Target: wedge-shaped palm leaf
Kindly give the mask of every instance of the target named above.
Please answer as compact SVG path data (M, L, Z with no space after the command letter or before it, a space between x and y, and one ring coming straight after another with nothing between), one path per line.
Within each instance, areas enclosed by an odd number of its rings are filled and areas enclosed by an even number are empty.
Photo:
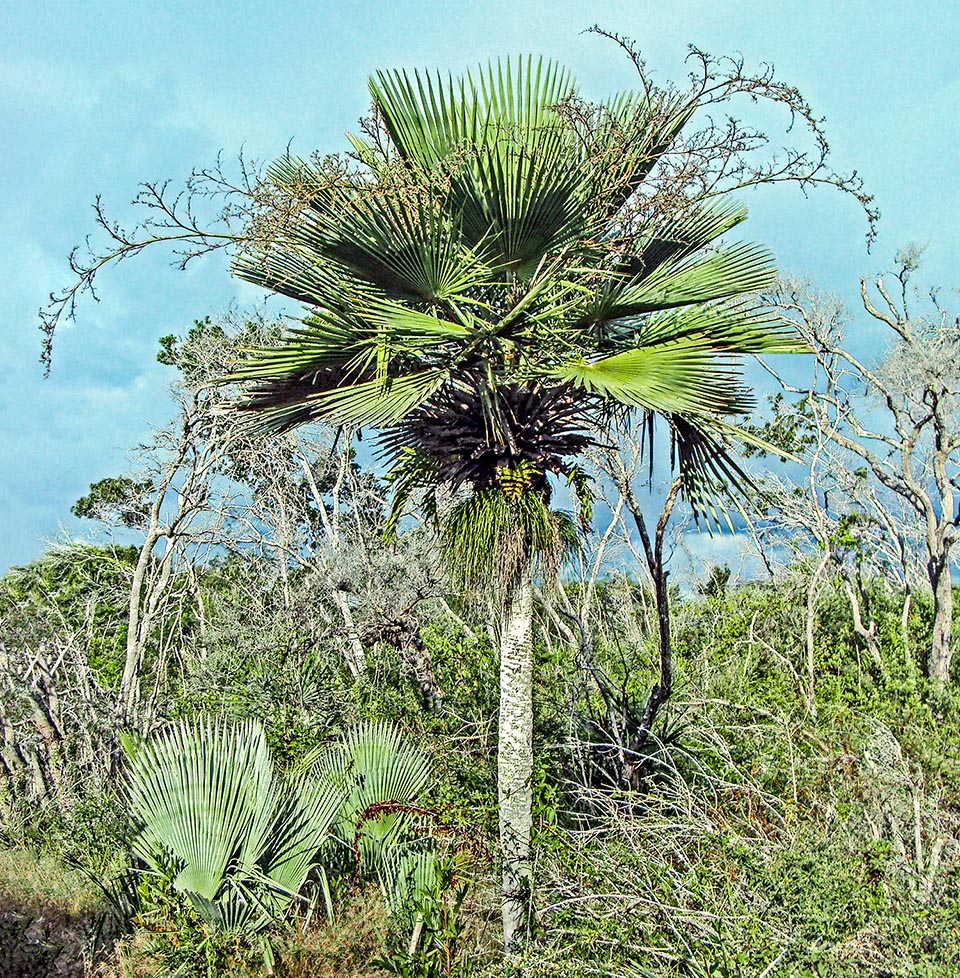
M371 95L382 114L394 147L404 159L428 169L460 149L480 146L512 131L527 132L554 120L550 109L574 93L574 83L568 71L555 63L530 56L513 63L498 61L458 79L425 73L379 72L370 80Z
M236 257L233 268L238 277L313 304L356 289L375 288L379 293L409 301L439 301L487 284L498 270L487 262L484 245L471 247L464 242L456 213L444 206L445 192L435 187L414 193L401 183L385 186L361 183L354 187L323 190L324 173L314 173L310 164L285 159L280 169L282 185L293 181L290 170L298 171L301 184L317 181L318 191L308 202L292 202L296 217L283 223L268 246L254 246ZM276 164L267 173L277 178Z
M732 362L720 359L709 338L702 337L668 342L631 350L592 362L572 361L551 371L554 376L582 387L587 391L627 406L665 413L702 413L732 414L749 410L752 404L740 382L738 372Z
M641 237L635 257L621 261L608 270L602 285L584 308L582 318L586 323L626 318L680 306L701 305L717 300L758 293L771 285L777 273L768 251L748 243L715 244L718 236L740 221L746 212L738 208L714 207L657 228Z
M505 139L502 144L481 146L473 166L459 169L452 180L450 199L461 215L463 239L477 247L484 246L523 279L533 274L544 254L555 252L584 236L592 215L582 206L588 187L585 174L571 165L571 151L560 135L550 129L529 134L521 144Z
M133 844L135 854L158 873L172 863L175 870L173 885L211 925L220 928L258 930L273 921L299 892L343 802L345 789L330 778L321 785L303 779L288 785L281 782L275 773L262 728L254 720L237 724L204 722L175 724L141 744L129 747L126 780L129 809L140 830Z
M251 415L248 427L257 434L280 433L300 424L318 420L357 427L366 425L381 426L394 423L431 398L439 389L448 375L446 370L433 369L394 378L372 379L353 382L340 371L308 370L302 374L268 378L264 383L250 387L242 409Z
M608 292L602 318L619 318L679 306L705 302L758 292L771 285L776 275L776 270L768 251L748 243L736 243L719 248L711 253L674 258L662 263L653 271Z
M334 262L389 295L416 301L442 300L488 283L496 271L485 259L481 241L472 247L464 243L458 224L427 195L419 201L410 202L402 199L403 189L398 187L395 195L384 195L382 186L375 192L359 193L338 207L335 200L329 211L314 215L291 240Z
M430 901L437 888L441 863L444 856L443 840L427 836L396 841L384 846L376 871L387 909L391 916L402 918L416 912L416 908Z
M678 92L648 91L622 93L588 111L589 125L584 125L578 116L583 104L573 99L566 108L558 107L572 122L577 135L580 167L589 181L587 195L595 229L603 236L610 235L612 225L618 224L624 206L664 156L691 117L695 107Z
M346 387L322 392L310 401L317 415L338 424L383 426L395 423L435 395L449 375L447 370L431 369L403 376L359 382Z
M292 376L326 368L347 366L364 357L364 345L369 341L369 332L356 322L324 313L320 313L307 319L307 327L291 330L283 346L257 348L246 351L251 357L241 362L227 380L257 380L281 375Z
M265 739L258 725L251 722L234 728L221 724L179 724L152 738L130 757L127 769L128 795L133 814L143 823L136 845L137 853L146 857L154 850L166 849L183 864L173 883L177 888L214 899L230 871L251 869L270 832L278 788Z
M398 348L408 360L411 353L427 355L434 348L441 348L452 341L461 341L473 335L468 327L380 298L370 298L364 305L365 320L355 317L348 319L321 311L306 320L306 327L290 330L285 345L248 350L249 359L240 363L224 381L253 381L282 377L287 380L332 368L342 368L358 380L362 380L367 369L377 363L384 349ZM318 387L324 386L318 376Z
M750 300L745 300L668 310L645 317L633 336L642 345L652 345L657 343L706 340L717 353L734 355L755 354L780 354L808 352L808 348L800 341L792 327L786 320Z
M544 251L561 247L581 234L591 212L582 206L590 184L590 174L574 165L579 150L574 137L551 109L572 94L572 83L567 73L551 63L529 59L498 64L455 83L431 76L381 73L371 84L371 91L397 149L404 158L427 168L455 159L443 207L456 216L463 242L524 275L531 274Z
M476 332L473 328L476 324L467 311L458 313L468 325L464 325L435 315L413 309L386 299L373 298L364 304L364 315L370 324L389 336L391 341L401 344L406 348L418 350L447 342L469 339Z
M746 206L739 202L730 200L715 200L705 204L689 205L674 213L660 214L650 217L639 233L636 251L621 264L624 277L650 275L666 261L687 256L696 252L716 241L746 220L748 213Z

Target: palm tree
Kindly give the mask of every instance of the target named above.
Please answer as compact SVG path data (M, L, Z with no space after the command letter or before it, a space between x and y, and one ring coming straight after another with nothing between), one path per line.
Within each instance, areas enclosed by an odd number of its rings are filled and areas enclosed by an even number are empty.
M380 72L370 80L374 114L347 158L282 159L272 165L264 234L235 261L238 276L305 303L309 314L278 348L255 350L230 378L246 385L237 406L265 434L317 420L375 430L394 493L393 525L414 492L441 528L445 552L463 585L486 588L494 599L500 638L499 788L505 946L512 947L529 913L532 746L531 657L534 576L554 568L573 531L572 520L550 510L552 480L566 478L581 501L581 517L589 519L589 482L576 464L584 449L604 441L612 421L631 416L652 427L655 414L666 420L688 499L695 511L716 518L715 485L743 478L730 452L731 418L751 404L736 369L737 355L794 350L797 344L752 297L771 282L775 270L766 252L750 244L726 242L724 236L746 217L742 206L673 193L669 209L647 190L656 169L696 107L695 100L648 88L595 105L582 101L572 76L556 64L531 59L490 65L456 80L426 73ZM445 510L437 504L439 489L455 492L456 505Z

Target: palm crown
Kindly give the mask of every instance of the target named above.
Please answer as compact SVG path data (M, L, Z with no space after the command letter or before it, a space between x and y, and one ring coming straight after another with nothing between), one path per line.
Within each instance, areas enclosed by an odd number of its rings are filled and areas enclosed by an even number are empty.
M283 158L267 171L271 182L287 199L286 217L268 238L236 259L236 272L243 278L305 303L310 313L279 348L255 350L230 378L247 382L240 408L254 413L256 426L275 432L312 420L380 428L380 442L395 484L395 512L414 489L445 487L549 499L548 475L577 476L576 457L599 438L612 418L630 413L666 418L694 510L713 511L714 483L741 475L729 452L730 417L750 406L736 368L738 355L798 350L796 340L753 298L775 275L769 254L752 244L726 242L725 235L746 217L742 206L674 196L668 209L652 198L655 169L696 107L669 93L649 90L594 105L582 101L571 75L553 63L529 59L490 65L460 79L405 72L378 73L370 82L375 117L362 137L351 137L355 162Z

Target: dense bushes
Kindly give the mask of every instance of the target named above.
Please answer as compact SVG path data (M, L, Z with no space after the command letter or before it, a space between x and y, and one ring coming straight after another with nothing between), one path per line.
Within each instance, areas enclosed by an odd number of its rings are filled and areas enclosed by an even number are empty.
M528 975L824 976L951 976L960 965L960 714L953 693L930 685L910 663L895 597L878 588L874 603L883 662L868 661L847 619L842 593L828 593L818 604L811 704L800 567L788 586L719 584L701 594L675 595L676 692L646 745L638 791L624 792L603 779L602 701L572 646L553 635L538 648L535 813L538 930L519 967ZM364 718L386 718L405 730L432 761L433 781L415 803L419 828L409 854L428 853L437 883L414 889L389 912L374 865L364 877L342 861L329 876L332 919L321 893L269 933L277 975L482 974L495 971L496 665L488 637L465 610L426 602L418 612L419 657L432 668L440 700L426 698L408 655L395 644L373 642L365 675L351 676L334 630L317 612L316 582L293 575L282 595L253 563L226 563L202 578L208 616L183 626L184 642L158 686L160 717L261 718L274 762L285 772ZM109 950L91 938L93 923L112 912L89 891L57 936L30 945L37 918L17 908L34 905L10 878L3 882L5 941L27 948L48 966L65 940L97 950L106 975L204 974L255 974L265 966L261 944L212 931L195 909L169 889L164 918L162 885L125 874L132 831L109 764L98 767L104 780L66 798L58 785L76 785L89 764L89 743L110 747L117 734L104 711L66 723L55 755L64 774L32 784L28 807L16 776L4 781L6 860L74 857L114 895L114 905L139 914L129 936ZM597 590L594 656L626 711L641 709L657 662L642 587L610 578ZM8 656L4 715L16 725L32 689L72 697L79 664L64 656L43 687ZM90 681L108 703L111 683L93 660L114 626L97 618L100 641L83 646L79 629L44 634L89 653ZM4 640L10 645L29 623L30 605L10 601L25 576L8 579ZM918 603L907 639L920 645L927 621ZM149 929L163 916L166 937ZM103 600L89 604L102 617Z

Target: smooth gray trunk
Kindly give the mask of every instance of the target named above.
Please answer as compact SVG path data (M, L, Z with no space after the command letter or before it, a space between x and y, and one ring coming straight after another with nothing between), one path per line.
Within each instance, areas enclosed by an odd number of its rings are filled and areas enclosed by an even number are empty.
M350 652L346 657L346 662L353 678L363 675L366 670L366 660L365 651L361 642L346 592L336 587L331 593L343 619Z
M952 634L953 596L949 557L945 555L939 560L931 560L928 566L928 571L933 587L933 630L928 668L929 677L945 683L949 681L952 652Z
M499 826L502 862L502 910L504 947L508 954L526 932L532 909L531 850L533 753L532 650L533 583L529 567L512 592L501 620L500 639L500 691L498 763Z

